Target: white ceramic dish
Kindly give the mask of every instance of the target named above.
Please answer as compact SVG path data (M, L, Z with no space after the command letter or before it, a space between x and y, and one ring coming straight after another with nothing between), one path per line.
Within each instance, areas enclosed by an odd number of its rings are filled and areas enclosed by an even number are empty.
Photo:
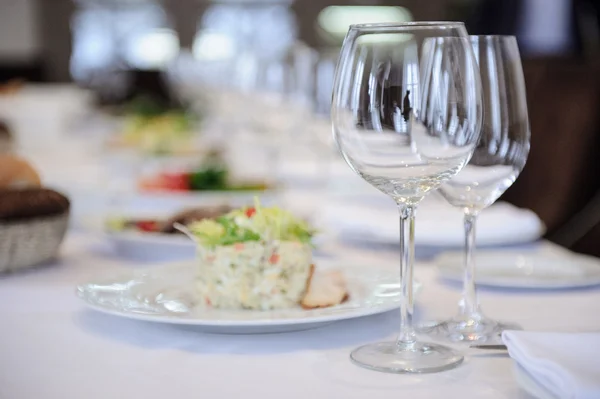
M190 259L194 257L196 253L196 244L192 242L188 237L178 234L149 233L134 231L111 232L106 231L102 233L104 237L111 245L118 255L135 260L150 262L174 261L181 260ZM323 237L318 236L313 238L313 242L316 246L315 250L315 254L322 255L326 254L321 249L321 244L325 241Z
M299 307L294 309L270 311L204 309L195 305L197 298L193 285L194 275L194 261L169 264L144 271L130 271L77 286L76 293L91 308L105 313L137 320L186 325L191 325L203 332L235 334L269 333L310 329L337 321L372 315L393 310L399 306L400 296L398 277L395 273L380 270L371 266L355 267L339 267L347 280L350 300L337 306L322 309L304 310ZM415 290L419 290L420 284L416 283Z
M188 238L179 234L148 233L133 231L124 231L122 232L104 232L104 236L110 243L117 254L131 259L156 262L174 260L192 259L195 255L196 245Z
M252 204L255 197L260 198L261 204L268 206L276 204L281 192L273 189L261 192L238 192L216 191L169 193L140 193L124 192L116 193L69 189L63 188L72 200L74 225L88 229L98 227L90 224L90 220L96 223L105 219L107 215L120 215L133 218L155 216L168 217L176 212L187 208L228 204L233 207L248 205Z
M147 262L173 261L193 258L195 254L195 244L183 235L177 234L152 233L133 230L113 231L107 229L106 224L109 217L100 213L83 215L80 218L78 227L82 228L86 231L96 235L107 241L117 255L131 259ZM131 212L119 212L110 217L123 217L135 219L165 219L175 212L168 213L144 212L139 210Z
M138 196L124 197L119 201L109 206L105 206L101 211L80 213L77 218L76 226L86 231L97 235L108 241L118 255L132 259L148 262L176 261L193 258L195 254L195 244L183 235L175 234L151 233L133 230L117 231L110 231L106 227L109 218L165 220L182 210L197 207L208 207L226 204L234 208L253 204L253 198L241 196L225 197L216 196L212 197L208 194L207 196L196 200L187 200L165 197L146 197ZM266 206L277 203L272 196L261 198L261 204ZM318 244L322 237L315 237L313 243ZM301 216L308 212L294 212Z
M536 251L517 253L510 251L478 251L476 255L476 281L478 285L503 288L542 289L559 289L574 288L600 285L600 259L573 253L565 250L540 252ZM444 278L458 282L462 281L462 270L463 254L458 252L448 252L440 255L434 261L440 274Z
M86 231L100 236L108 241L118 255L137 260L150 261L156 262L160 261L179 260L193 258L195 251L195 244L182 235L174 234L148 233L134 230L120 231L113 231L107 230L106 226L108 218L145 219L167 219L182 210L197 207L208 207L226 204L236 207L252 204L254 199L246 196L236 197L238 196L227 197L213 193L207 192L205 196L194 198L177 197L165 196L125 196L96 208L81 212L77 217L76 226Z
M86 226L86 230L94 233L108 241L116 254L130 259L147 262L153 262L176 261L180 260L191 259L195 256L196 250L196 245L188 238L181 234L150 233L132 230L122 231L108 231L103 227L104 223L102 219L87 217ZM323 237L317 236L312 240L318 248L315 248L315 253L321 254L319 246L323 241ZM156 218L148 216L151 219Z

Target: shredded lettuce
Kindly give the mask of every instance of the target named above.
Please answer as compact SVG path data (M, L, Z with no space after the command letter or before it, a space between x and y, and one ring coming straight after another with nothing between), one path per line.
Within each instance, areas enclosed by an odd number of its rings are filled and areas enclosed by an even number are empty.
M199 240L204 245L210 247L240 243L251 241L270 241L275 240L300 242L304 244L310 244L315 231L304 221L296 217L291 213L277 207L262 207L256 199L254 207L248 207L237 209L215 220L205 220L193 223L188 226L190 230Z
M188 226L190 230L204 245L208 246L212 246L221 245L220 243L226 235L226 230L223 225L214 220L207 219L203 219L203 220L195 222Z

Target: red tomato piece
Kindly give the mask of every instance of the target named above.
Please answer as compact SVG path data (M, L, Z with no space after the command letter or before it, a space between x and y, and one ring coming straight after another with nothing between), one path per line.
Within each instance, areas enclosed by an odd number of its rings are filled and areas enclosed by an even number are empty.
M256 213L256 209L253 207L251 207L247 209L245 213L248 218L250 218Z
M184 173L164 173L160 175L160 180L162 188L167 190L180 191L189 191L190 187L188 174Z
M136 225L137 229L146 232L156 232L159 230L159 226L157 222L152 220L144 220L136 222Z

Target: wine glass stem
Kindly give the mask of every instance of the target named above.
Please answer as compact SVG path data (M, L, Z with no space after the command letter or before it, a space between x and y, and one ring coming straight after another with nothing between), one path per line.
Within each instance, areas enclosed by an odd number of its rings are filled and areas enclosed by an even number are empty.
M466 209L464 215L465 242L464 265L463 288L462 313L468 316L477 316L479 309L475 280L475 253L476 225L478 212L471 209Z
M413 276L414 254L414 223L416 207L413 205L399 204L400 222L400 251L401 255L400 262L400 278L401 292L400 315L400 330L397 342L399 350L409 350L413 348L416 342L416 335L413 323L413 313L414 309L413 298Z

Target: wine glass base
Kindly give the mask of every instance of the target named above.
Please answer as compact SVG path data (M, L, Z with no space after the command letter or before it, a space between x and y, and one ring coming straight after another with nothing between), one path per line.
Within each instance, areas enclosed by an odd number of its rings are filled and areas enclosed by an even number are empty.
M419 331L426 334L433 339L437 341L453 343L484 344L502 344L501 333L506 330L519 330L523 329L519 325L511 323L505 323L492 320L482 316L474 317L460 316L434 325L430 327L420 328Z
M428 343L415 343L411 349L400 349L396 342L383 342L361 346L351 353L350 357L353 363L359 366L372 370L391 373L432 373L451 369L461 364L464 358L461 354L447 347L440 345Z

